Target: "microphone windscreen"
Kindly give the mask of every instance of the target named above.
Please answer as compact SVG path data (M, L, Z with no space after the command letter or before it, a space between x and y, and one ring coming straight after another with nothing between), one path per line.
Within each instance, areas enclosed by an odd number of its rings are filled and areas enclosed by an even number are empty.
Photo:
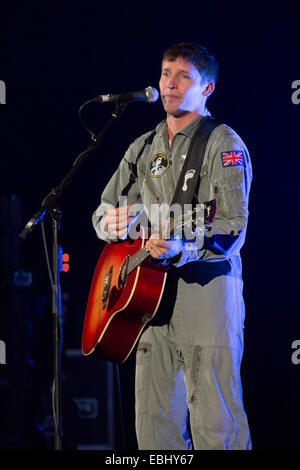
M147 87L145 91L146 91L147 101L151 103L156 102L159 96L159 93L157 89L149 86L150 87Z

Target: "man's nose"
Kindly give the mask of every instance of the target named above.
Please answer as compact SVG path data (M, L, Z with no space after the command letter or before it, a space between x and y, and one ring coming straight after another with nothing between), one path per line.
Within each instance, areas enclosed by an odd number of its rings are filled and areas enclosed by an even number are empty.
M169 80L168 85L170 89L178 88L177 87L177 81L176 77L172 76L174 77L170 77Z

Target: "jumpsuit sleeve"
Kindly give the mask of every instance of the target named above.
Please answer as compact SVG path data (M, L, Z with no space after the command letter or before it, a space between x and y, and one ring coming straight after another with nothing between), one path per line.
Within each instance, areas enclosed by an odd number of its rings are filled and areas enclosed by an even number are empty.
M109 236L102 224L103 217L109 208L113 208L120 207L124 205L131 205L135 204L140 205L141 201L139 186L136 173L135 160L137 145L135 141L128 149L120 163L118 168L103 191L100 204L92 216L92 222L97 235L102 240L109 242Z
M244 143L238 135L227 126L223 125L217 127L211 135L207 145L205 160L207 161L207 173L209 192L209 199L216 199L216 213L213 221L210 226L210 231L205 231L201 238L195 242L183 242L183 249L180 256L173 264L178 267L192 261L203 261L212 262L225 260L238 253L244 243L248 217L248 203L250 186L252 178L252 171L249 153ZM241 154L243 159L234 165L235 160L223 160L224 153L234 157Z

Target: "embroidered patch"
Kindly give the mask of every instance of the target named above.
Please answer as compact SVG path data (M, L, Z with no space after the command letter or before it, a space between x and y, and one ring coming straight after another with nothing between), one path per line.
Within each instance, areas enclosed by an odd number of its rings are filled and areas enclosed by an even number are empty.
M182 191L186 192L188 187L187 184L187 182L188 180L193 178L196 170L195 169L191 169L187 171L184 178L184 183L182 189Z
M154 177L159 177L163 175L166 172L170 165L170 161L168 156L161 152L155 155L152 159L150 164L150 168L151 176Z
M222 165L223 167L236 166L245 166L245 163L243 151L230 151L228 152L223 152L221 153Z

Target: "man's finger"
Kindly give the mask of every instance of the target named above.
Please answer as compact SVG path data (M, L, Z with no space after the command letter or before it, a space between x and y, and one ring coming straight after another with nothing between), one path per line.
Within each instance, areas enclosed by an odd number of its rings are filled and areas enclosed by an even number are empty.
M108 209L103 219L104 227L106 227L106 230L115 234L118 235L118 232L127 228L130 222L133 217L128 215L129 210L130 206L118 208L117 209L113 208ZM123 236L124 234L126 232L123 232Z
M131 206L125 206L127 207L114 208L110 208L106 211L106 215L110 217L110 216L115 217L124 218L128 216L129 212Z

